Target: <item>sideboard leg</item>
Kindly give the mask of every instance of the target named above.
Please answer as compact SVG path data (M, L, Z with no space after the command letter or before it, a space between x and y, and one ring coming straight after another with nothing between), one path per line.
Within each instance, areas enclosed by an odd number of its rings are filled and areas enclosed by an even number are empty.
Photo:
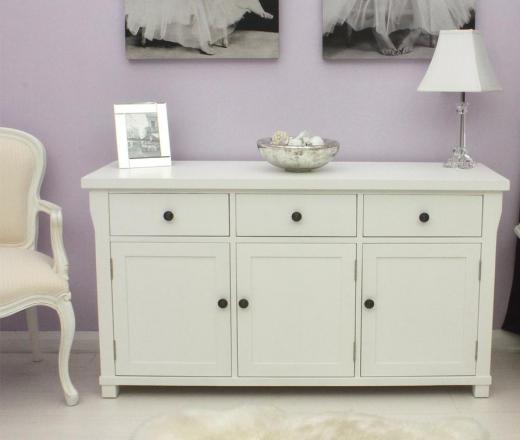
M103 399L104 398L117 398L119 394L119 386L109 386L103 385L105 386L101 386L101 391Z
M473 396L476 398L488 398L490 394L490 386L489 386L475 385L477 386L473 386Z

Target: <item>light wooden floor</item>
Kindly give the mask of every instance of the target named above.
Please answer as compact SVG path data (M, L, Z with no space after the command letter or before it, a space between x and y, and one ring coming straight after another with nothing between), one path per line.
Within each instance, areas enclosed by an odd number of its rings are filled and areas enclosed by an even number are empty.
M55 354L45 354L43 363L32 363L29 354L0 354L0 440L46 439L61 440L129 439L133 431L144 421L157 415L175 412L183 408L229 408L244 404L273 405L286 410L314 413L328 411L354 411L386 416L399 419L432 420L453 416L467 416L475 418L491 432L493 440L520 440L520 338L499 332L496 337L493 369L494 383L490 399L474 399L468 388L320 389L226 389L124 388L118 400L105 400L100 398L97 384L98 358L97 353L77 353L72 356L72 378L79 390L81 399L79 406L70 408L64 405L58 381Z

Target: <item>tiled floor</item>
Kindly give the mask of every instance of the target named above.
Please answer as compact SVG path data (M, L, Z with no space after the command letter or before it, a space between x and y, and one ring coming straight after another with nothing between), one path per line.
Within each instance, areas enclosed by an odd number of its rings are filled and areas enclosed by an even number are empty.
M153 416L177 411L183 408L229 408L244 404L274 405L285 410L316 413L327 411L355 411L401 419L432 420L454 416L467 416L476 419L490 431L492 440L520 440L520 338L501 332L496 334L493 365L494 384L490 399L473 399L469 388L319 389L274 389L229 389L123 388L120 397L114 400L101 399L97 385L98 354L74 353L71 362L72 377L80 393L80 405L71 408L64 406L58 381L55 354L46 354L43 363L32 363L30 354L0 354L0 440L46 439L61 440L129 439L133 431L144 421Z

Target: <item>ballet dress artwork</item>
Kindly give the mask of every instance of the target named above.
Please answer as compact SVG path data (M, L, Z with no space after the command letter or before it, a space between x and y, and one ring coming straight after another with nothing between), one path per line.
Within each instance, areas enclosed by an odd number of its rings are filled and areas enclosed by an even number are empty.
M278 0L125 0L127 52L130 58L209 58L213 57L224 58L269 58L278 56L278 26L277 22ZM272 27L260 26L256 29L240 30L241 23L254 18L269 22L277 21ZM263 3L269 4L269 10L264 9Z
M431 58L440 31L474 27L476 0L323 0L323 34L324 56L332 58L374 58L404 56L411 58Z

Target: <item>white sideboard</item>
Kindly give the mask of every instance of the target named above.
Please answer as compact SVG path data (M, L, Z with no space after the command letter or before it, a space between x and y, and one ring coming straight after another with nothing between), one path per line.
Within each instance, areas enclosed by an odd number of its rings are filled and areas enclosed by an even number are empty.
M294 174L281 171L263 162L175 162L172 167L122 170L113 163L83 178L82 186L90 191L90 206L95 230L102 396L117 397L119 385L224 386L339 386L472 385L475 397L489 396L496 239L502 204L502 192L509 190L509 181L482 165L472 170L447 169L436 163L333 163L314 173Z

